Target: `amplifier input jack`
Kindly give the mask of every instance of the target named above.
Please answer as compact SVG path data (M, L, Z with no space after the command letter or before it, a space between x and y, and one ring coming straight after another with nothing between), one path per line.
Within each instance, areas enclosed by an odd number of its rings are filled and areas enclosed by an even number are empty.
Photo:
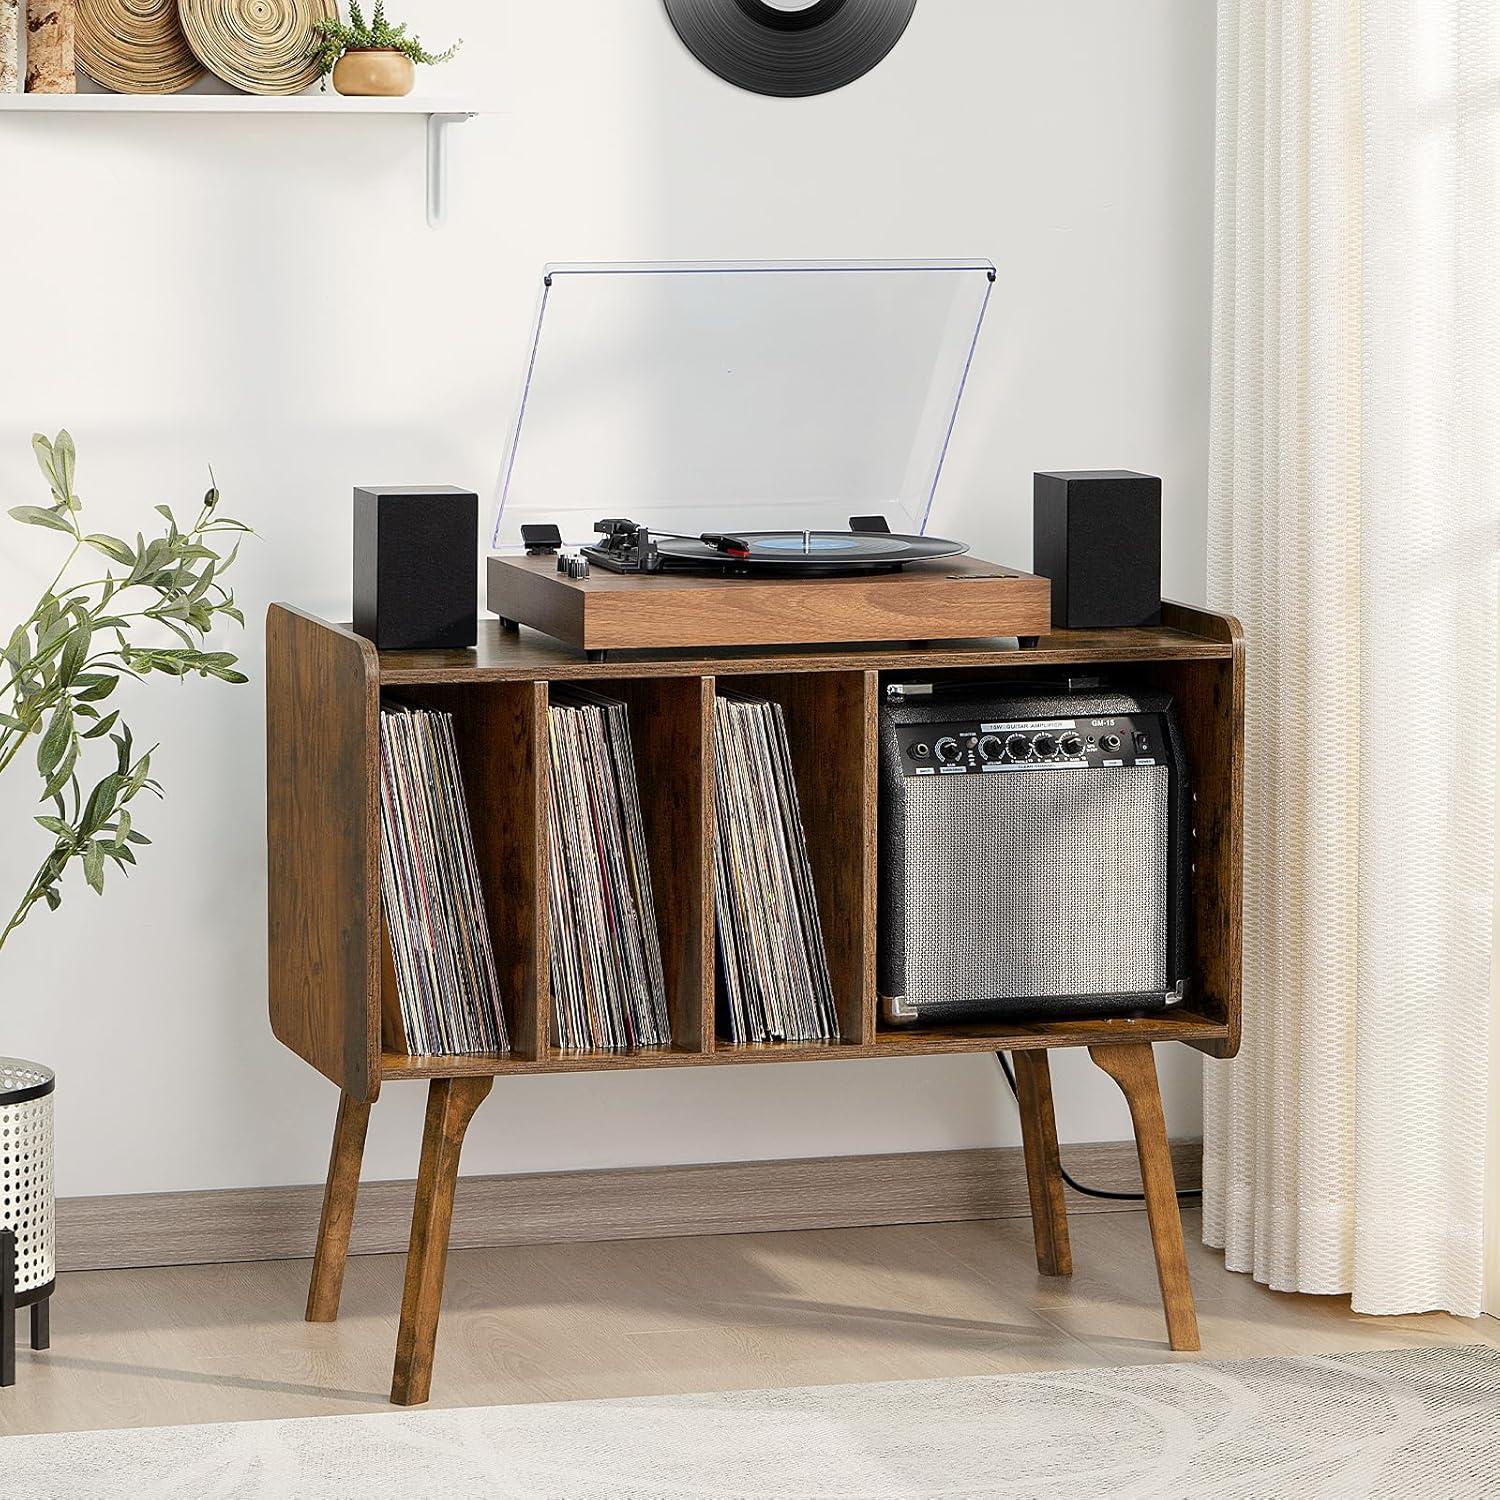
M1107 752L1112 753L1118 752L1121 748L1122 742L1120 736L1116 734L1106 734L1101 738L1100 743L1102 749Z

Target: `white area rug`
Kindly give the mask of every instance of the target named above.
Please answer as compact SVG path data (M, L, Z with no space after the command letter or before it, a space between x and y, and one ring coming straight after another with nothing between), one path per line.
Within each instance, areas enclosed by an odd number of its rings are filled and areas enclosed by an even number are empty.
M1403 1500L1500 1495L1500 1350L1468 1348L1218 1363L1206 1362L998 1377L970 1378L16 1437L0 1443L0 1491L6 1496L81 1500L125 1496L323 1500L327 1497L506 1497L635 1500L693 1497L818 1500L824 1497L1272 1497L1393 1496Z

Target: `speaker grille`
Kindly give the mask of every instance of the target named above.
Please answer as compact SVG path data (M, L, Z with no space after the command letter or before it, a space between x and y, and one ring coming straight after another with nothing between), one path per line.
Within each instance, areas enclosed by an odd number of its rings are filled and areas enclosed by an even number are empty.
M995 999L1162 993L1173 987L1168 971L1170 770L1162 765L908 779L905 853L907 1006L944 1005Z

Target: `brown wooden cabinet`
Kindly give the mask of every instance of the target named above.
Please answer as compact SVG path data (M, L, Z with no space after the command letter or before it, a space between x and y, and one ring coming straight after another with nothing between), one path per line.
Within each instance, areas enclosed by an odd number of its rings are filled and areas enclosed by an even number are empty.
M843 1059L996 1050L1036 1053L1022 1074L1025 1138L1043 1272L1064 1275L1070 1266L1044 1050L1085 1045L1126 1092L1137 1128L1173 1348L1197 1347L1191 1292L1182 1269L1180 1233L1150 1042L1180 1041L1216 1057L1232 1055L1239 1039L1244 658L1239 628L1231 618L1167 603L1159 629L1055 633L1022 650L969 641L920 648L758 649L700 657L643 655L594 663L541 637L483 622L476 651L381 654L349 628L276 604L267 618L270 1018L275 1035L342 1090L308 1317L335 1317L368 1109L387 1080L431 1079L393 1401L420 1402L428 1393L453 1189L464 1127L497 1075ZM1060 667L1088 667L1115 683L1165 687L1177 697L1193 777L1193 952L1188 1008L1146 1018L886 1029L876 1010L876 711L884 672L1015 681L1055 675ZM583 680L629 701L675 1043L670 1050L602 1054L560 1053L549 1044L546 713L550 683ZM712 702L719 682L731 681L784 706L844 1040L834 1045L731 1045L714 1037ZM381 698L417 700L453 713L513 1051L505 1057L407 1056L384 1017L394 1012L379 902L378 711Z

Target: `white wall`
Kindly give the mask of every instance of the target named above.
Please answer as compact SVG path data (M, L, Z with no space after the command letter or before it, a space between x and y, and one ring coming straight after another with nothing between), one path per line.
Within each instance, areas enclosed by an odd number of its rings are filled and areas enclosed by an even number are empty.
M767 100L723 85L681 49L657 0L579 0L569 7L410 0L401 7L431 43L461 31L466 49L426 90L478 90L505 110L455 130L451 224L432 233L422 223L422 132L413 119L0 118L0 261L12 296L0 376L0 493L7 505L44 499L30 464L29 433L69 425L80 444L79 488L99 529L134 531L142 509L199 495L212 461L228 506L258 528L238 581L251 624L242 647L258 678L262 611L273 597L347 617L352 484L439 481L491 488L543 263L550 259L988 255L1001 267L986 332L932 523L987 556L1027 564L1032 469L1121 465L1164 476L1166 589L1195 600L1203 589L1211 198L1213 6L1191 0L921 0L906 38L876 72L841 93L806 101ZM136 875L99 900L76 884L60 914L36 916L0 954L0 1048L58 1066L59 1192L81 1194L313 1181L321 1176L335 1096L331 1087L271 1039L265 1019L261 689L153 683L131 698L140 735L158 738L166 804L140 814L154 841ZM991 1059L979 1057L502 1081L472 1127L465 1166L483 1172L1013 1143L1018 1138ZM1060 1128L1069 1140L1127 1136L1129 1123L1113 1086L1079 1057L1056 1063ZM422 1098L417 1088L390 1087L375 1114L366 1167L372 1178L414 1171ZM28 833L32 785L14 771L0 792L0 892L17 894L41 847ZM16 615L47 574L51 536L2 523L0 620ZM1198 1133L1198 1068L1193 1054L1163 1054L1173 1132Z

